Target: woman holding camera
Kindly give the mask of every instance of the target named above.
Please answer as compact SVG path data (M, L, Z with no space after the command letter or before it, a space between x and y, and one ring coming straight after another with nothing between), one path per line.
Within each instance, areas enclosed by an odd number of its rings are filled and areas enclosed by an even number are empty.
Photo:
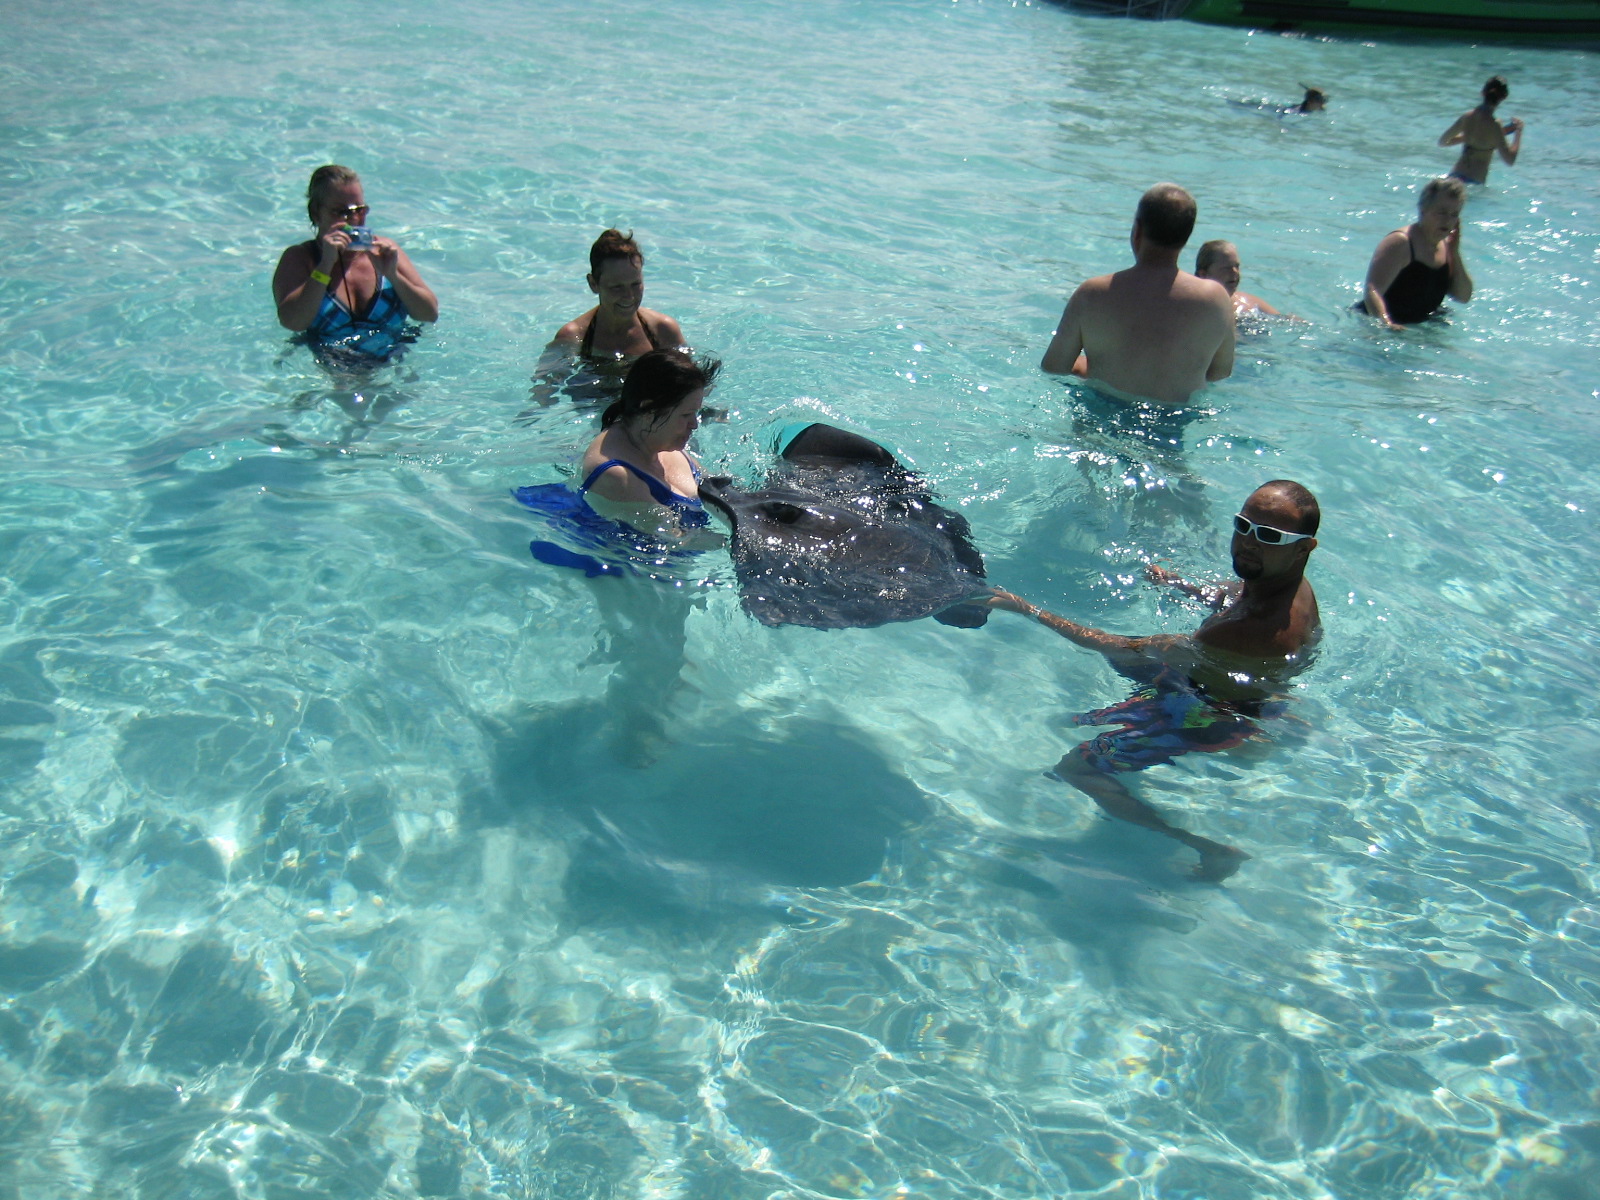
M284 250L274 275L273 290L280 324L292 331L305 333L313 346L338 348L360 359L377 362L389 358L402 343L406 320L434 322L439 314L438 300L404 251L392 239L374 236L366 226L368 210L359 176L350 168L328 164L315 170L307 189L308 215L317 232L314 238Z

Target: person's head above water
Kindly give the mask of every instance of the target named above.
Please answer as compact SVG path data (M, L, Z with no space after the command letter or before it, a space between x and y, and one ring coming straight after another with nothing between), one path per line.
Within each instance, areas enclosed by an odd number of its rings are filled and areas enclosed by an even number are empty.
M1311 87L1302 83L1301 85L1304 90L1304 96L1298 108L1298 112L1307 113L1321 111L1326 108L1328 98L1326 94L1319 89Z
M333 200L335 194L344 190L351 185L360 186L359 175L352 169L338 164L328 164L318 168L312 173L307 189L307 208L310 224L320 225L325 207ZM361 224L365 222L359 220L348 223Z
M1465 205L1468 195L1466 186L1461 180L1451 177L1437 177L1425 184L1418 197L1418 215L1424 214L1431 208L1440 203L1453 204L1458 215L1461 208Z
M1231 295L1236 292L1241 278L1239 252L1234 244L1227 240L1218 239L1205 242L1197 252L1194 274L1201 278L1209 279L1222 284Z
M590 251L591 272L586 277L588 285L599 301L601 307L631 320L631 314L642 305L644 291L643 256L631 232L625 234L615 229L606 229L593 244Z
M649 429L667 419L689 397L710 387L722 366L718 359L706 359L698 362L685 352L674 349L655 349L639 357L628 370L619 399L606 408L601 417L601 428L609 428L618 423Z
M1192 195L1175 183L1158 183L1146 191L1141 198L1137 207L1135 221L1144 238L1156 246L1171 250L1181 249L1187 242L1197 218L1197 205Z
M614 228L608 228L602 232L592 245L589 252L590 272L589 276L591 283L599 278L606 263L611 260L620 260L642 268L645 257L630 231L625 234Z
M1498 75L1494 75L1483 85L1482 92L1483 102L1491 108L1509 97L1509 87L1505 77Z
M1297 577L1303 573L1306 560L1317 544L1315 536L1320 526L1320 508L1313 494L1301 484L1290 480L1272 480L1253 491L1233 520L1232 563L1236 575L1247 582L1280 577Z

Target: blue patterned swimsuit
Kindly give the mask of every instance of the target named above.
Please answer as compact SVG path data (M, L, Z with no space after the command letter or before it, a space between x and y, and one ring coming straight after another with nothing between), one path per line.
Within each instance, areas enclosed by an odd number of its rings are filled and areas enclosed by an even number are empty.
M333 286L325 292L315 319L305 332L305 340L318 351L332 351L338 356L357 363L373 364L390 360L402 348L415 340L415 331L407 329L408 315L391 282L383 277L379 290L364 314L358 318L338 300ZM316 246L312 243L313 263L318 253Z

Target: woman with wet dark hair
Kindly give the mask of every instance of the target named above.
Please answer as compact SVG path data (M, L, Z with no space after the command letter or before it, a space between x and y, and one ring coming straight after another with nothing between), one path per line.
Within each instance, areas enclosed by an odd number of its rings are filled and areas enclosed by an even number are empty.
M1451 177L1467 183L1480 184L1486 182L1493 157L1497 153L1508 166L1514 164L1520 151L1523 122L1515 118L1503 124L1494 116L1496 107L1510 95L1506 79L1498 75L1490 78L1482 88L1482 103L1457 119L1439 139L1439 146L1462 145L1462 152L1450 173Z
M686 449L688 441L698 427L703 400L721 365L713 360L700 364L683 351L660 348L642 355L627 373L621 396L602 413L602 432L592 441L583 458L581 492L595 512L657 536L706 527L707 517L699 497L700 467Z
M574 349L585 358L613 359L635 357L656 349L679 347L685 343L680 326L670 316L642 307L644 255L631 234L607 228L591 247L587 286L597 296L598 305L564 325L556 334L553 342Z
M697 425L703 400L721 365L714 361L697 362L682 350L660 349L643 354L627 373L621 396L602 413L602 432L592 441L581 462L582 481L576 491L564 484L541 484L514 490L517 501L544 515L563 541L539 539L529 544L534 558L546 565L579 569L591 578L608 577L594 587L606 660L614 664L607 681L605 707L610 741L618 758L632 766L647 766L663 744L684 657L688 593L656 584L663 577L681 579L698 552L723 546L724 537L712 528L699 494L700 467L686 446Z

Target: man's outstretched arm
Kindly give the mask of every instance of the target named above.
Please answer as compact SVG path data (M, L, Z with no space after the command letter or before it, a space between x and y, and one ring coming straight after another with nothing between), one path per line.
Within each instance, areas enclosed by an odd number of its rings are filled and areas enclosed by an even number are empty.
M1185 643L1189 639L1171 635L1157 635L1135 638L1111 633L1081 624L1043 609L1010 592L997 588L987 602L991 608L999 608L1032 618L1078 645L1098 652L1112 659L1131 656L1157 658L1165 651Z

